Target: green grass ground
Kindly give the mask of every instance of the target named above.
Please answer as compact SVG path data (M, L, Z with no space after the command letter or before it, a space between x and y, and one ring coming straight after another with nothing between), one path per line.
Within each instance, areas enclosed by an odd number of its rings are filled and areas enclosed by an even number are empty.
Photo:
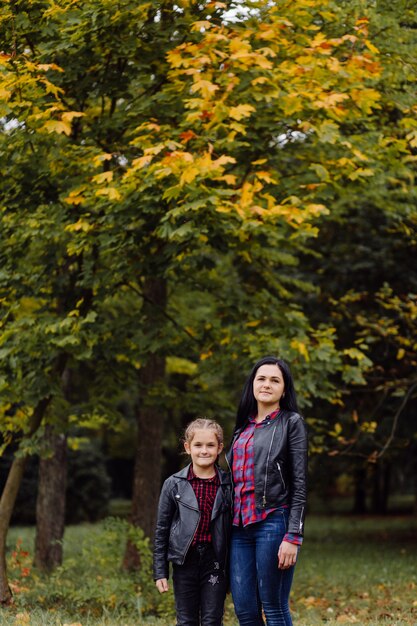
M372 626L417 625L417 519L413 517L356 518L348 516L323 517L311 515L307 521L305 542L301 550L294 580L291 602L294 626L357 624ZM0 626L174 626L175 620L172 616L172 598L161 599L154 591L152 582L128 577L119 570L120 557L123 552L124 538L116 521L103 531L103 525L71 527L67 529L64 543L65 565L50 579L43 578L31 569L33 529L12 528L8 539L10 576L15 592L15 606L0 611ZM227 600L225 626L237 626L229 596ZM159 612L160 617L148 616L151 611Z

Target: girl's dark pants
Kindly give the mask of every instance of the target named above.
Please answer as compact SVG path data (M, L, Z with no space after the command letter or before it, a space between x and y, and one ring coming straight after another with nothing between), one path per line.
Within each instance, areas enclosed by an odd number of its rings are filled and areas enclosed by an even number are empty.
M177 626L217 626L222 626L222 622L227 585L226 577L217 560L211 544L200 544L190 548L183 565L173 565L173 581L177 618Z

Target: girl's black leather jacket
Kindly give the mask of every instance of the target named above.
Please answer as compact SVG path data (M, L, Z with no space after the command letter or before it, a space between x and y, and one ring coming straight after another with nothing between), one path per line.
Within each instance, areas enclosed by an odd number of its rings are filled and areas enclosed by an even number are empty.
M253 441L254 449L255 495L256 507L260 509L278 507L285 504L289 506L289 515L288 532L303 535L306 504L307 482L307 450L308 446L306 425L303 419L298 413L282 410L275 419L271 420L267 418L259 427L255 428ZM230 469L233 467L233 445L237 438L244 428L235 431L231 445L226 457Z
M191 484L187 478L190 465L168 478L164 483L160 495L154 543L154 580L168 578L169 572L168 561L177 564L183 564L197 529L200 518L200 513L196 496ZM212 544L221 569L226 569L228 554L228 546L231 528L231 517L232 491L230 475L217 467L220 481L213 507L211 521Z

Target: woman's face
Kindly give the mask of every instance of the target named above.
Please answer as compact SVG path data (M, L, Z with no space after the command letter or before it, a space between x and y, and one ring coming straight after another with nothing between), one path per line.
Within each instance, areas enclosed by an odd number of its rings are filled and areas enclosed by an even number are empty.
M277 364L266 364L259 367L256 373L253 383L253 390L254 396L259 406L259 404L273 408L279 408L279 402L284 392L284 381L282 373Z

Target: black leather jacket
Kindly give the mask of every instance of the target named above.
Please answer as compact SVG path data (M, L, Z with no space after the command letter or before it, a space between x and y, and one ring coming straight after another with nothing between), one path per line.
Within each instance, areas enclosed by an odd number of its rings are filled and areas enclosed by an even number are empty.
M303 535L306 504L307 480L307 432L304 420L298 413L282 410L274 420L266 419L259 427L255 429L253 442L254 446L255 497L256 507L262 509L282 506L286 503L289 507L289 515L288 532ZM233 468L233 445L244 427L235 432L226 458L230 468Z
M169 572L168 561L177 564L183 564L197 529L200 518L200 513L196 496L191 484L187 478L189 465L170 477L164 483L160 495L154 543L154 579L168 578ZM228 554L228 546L231 527L231 517L232 491L230 475L217 467L220 483L212 509L211 523L212 545L222 570L226 569Z

